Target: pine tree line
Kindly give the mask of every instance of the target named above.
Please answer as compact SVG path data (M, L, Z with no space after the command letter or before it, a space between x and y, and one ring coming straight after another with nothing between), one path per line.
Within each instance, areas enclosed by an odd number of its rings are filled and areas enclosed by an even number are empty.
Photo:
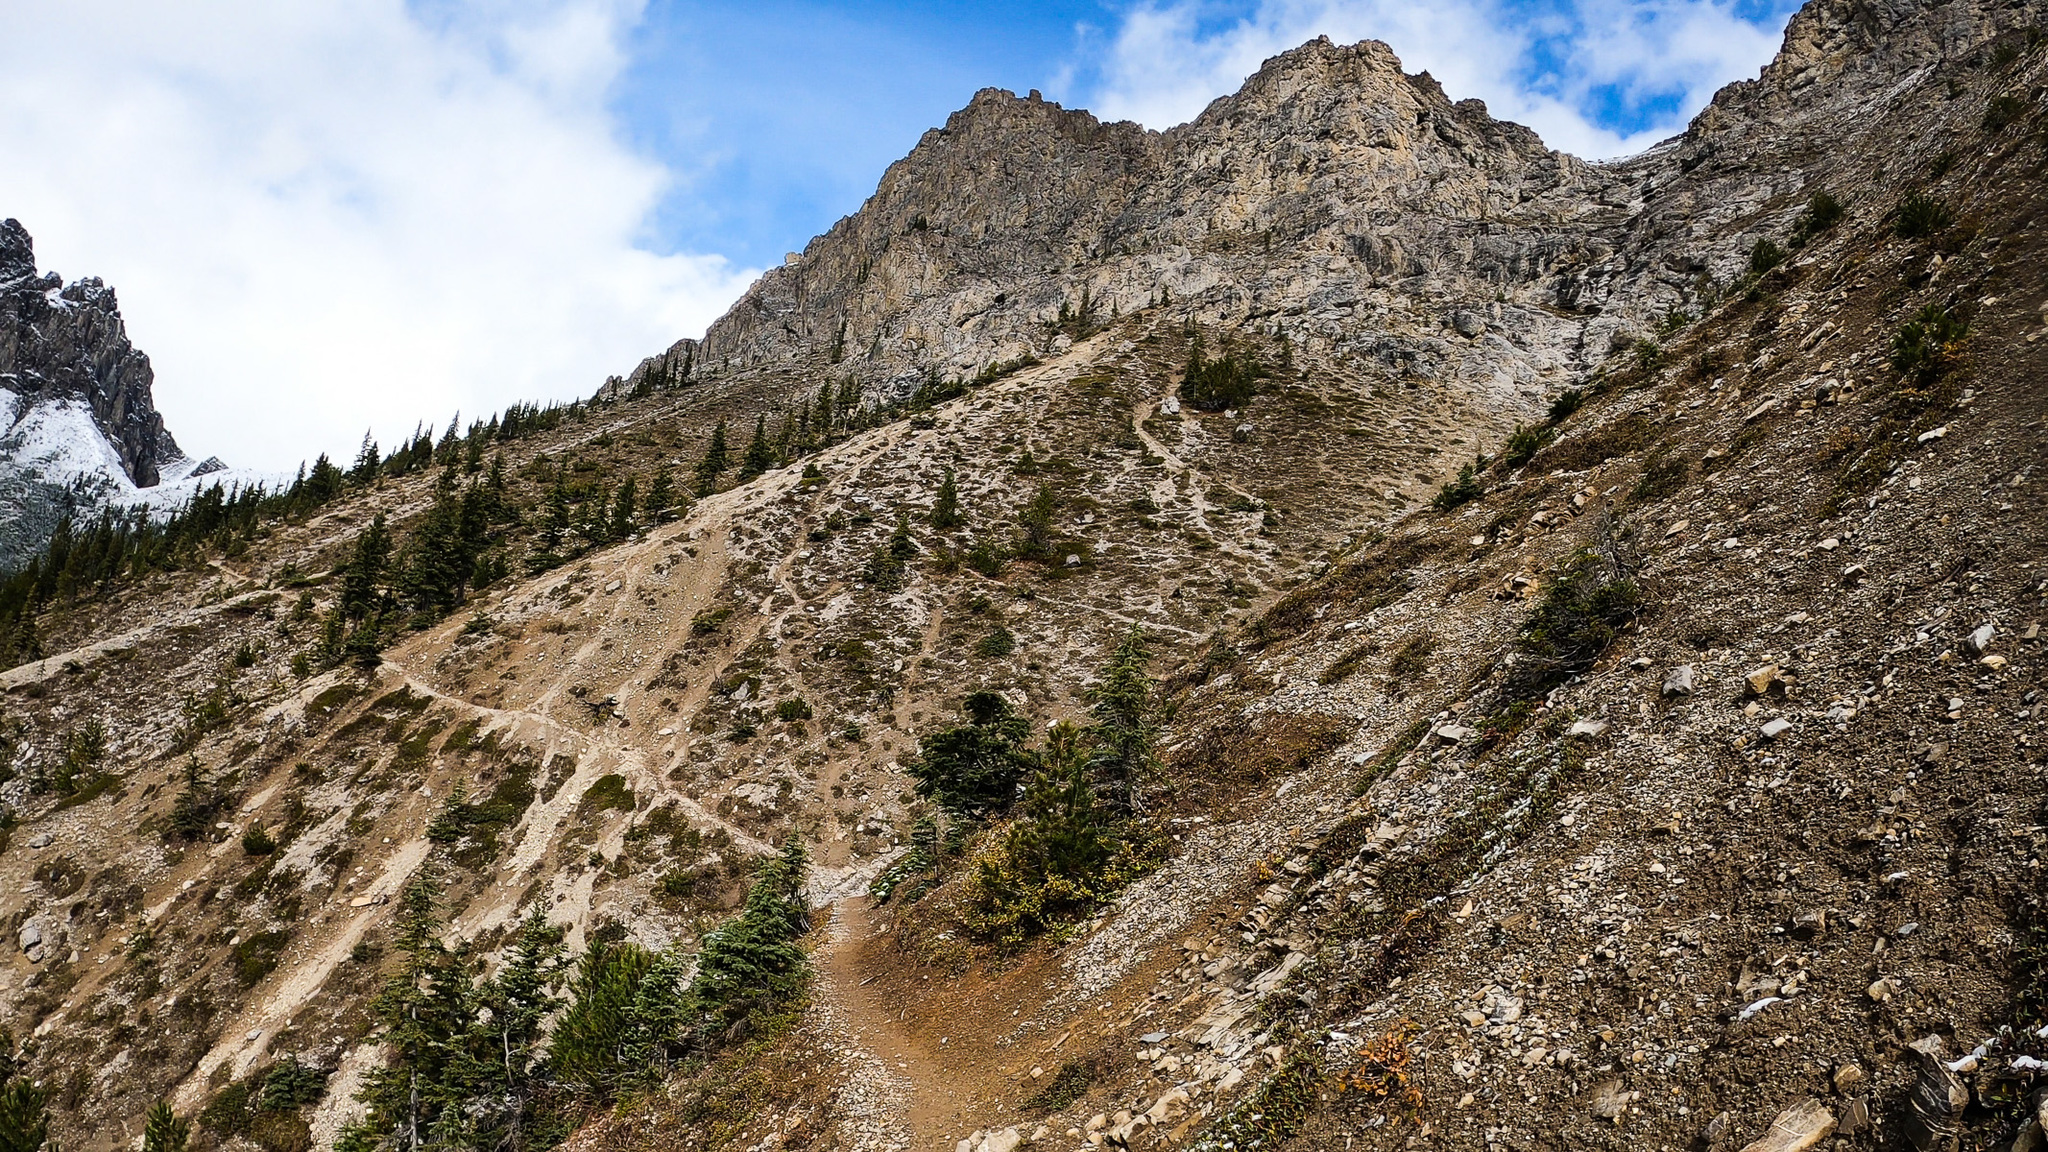
M807 959L798 942L810 926L802 889L807 856L794 836L779 855L762 861L742 912L705 937L694 959L674 949L652 951L630 941L593 938L571 963L559 929L534 910L525 917L496 974L484 977L468 943L443 944L436 881L424 872L405 889L392 933L401 962L373 1004L386 1059L356 1096L364 1110L335 1143L338 1152L426 1149L542 1149L560 1142L583 1116L628 1091L662 1082L679 1063L710 1054L768 1025L800 999L808 983Z

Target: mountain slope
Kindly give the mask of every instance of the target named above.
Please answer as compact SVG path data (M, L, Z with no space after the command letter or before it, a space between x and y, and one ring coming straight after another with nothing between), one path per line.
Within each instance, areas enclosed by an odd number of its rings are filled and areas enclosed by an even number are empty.
M1683 137L1621 164L1584 165L1402 73L1383 46L1312 44L1282 56L1192 124L1161 135L987 92L889 172L873 202L763 280L729 316L550 428L487 438L520 521L502 531L522 564L361 663L319 671L320 619L348 596L350 555L377 513L406 534L431 520L436 478L387 474L176 568L46 609L47 659L2 673L12 771L0 883L18 950L0 969L4 1009L74 1148L132 1143L149 1102L165 1095L222 1146L332 1140L384 1050L367 1006L393 965L395 896L417 874L438 883L450 934L496 962L521 912L540 907L570 938L692 947L739 901L750 863L793 836L811 845L815 984L802 1013L586 1120L576 1147L1612 1147L1808 1147L1987 1146L2019 1136L2042 1051L2040 653L2048 290L2043 290L2040 6L1816 4L1802 11L1764 77L1723 91ZM1141 799L1154 857L1107 902L1014 953L981 942L970 884L1003 825L975 833L925 889L870 903L868 883L923 836L908 761L977 688L1000 691L1031 725L1089 716L1106 657L1135 624L1152 641L1162 763ZM601 506L625 478L700 460L714 428L794 420L851 376L870 405L751 477L568 558L532 543L557 489ZM1266 366L1251 400L1204 412L1184 374L1196 345ZM240 1103L288 1056L331 1073L317 1100L261 1115ZM964 523L930 522L950 469ZM105 724L97 760L77 736Z

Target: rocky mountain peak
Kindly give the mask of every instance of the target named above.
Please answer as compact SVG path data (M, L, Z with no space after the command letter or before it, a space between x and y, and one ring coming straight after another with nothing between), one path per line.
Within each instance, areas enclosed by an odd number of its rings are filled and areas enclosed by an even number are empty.
M153 374L148 357L129 342L114 291L94 276L65 285L55 271L38 278L31 236L17 220L0 221L0 386L18 397L13 416L17 421L36 405L54 400L85 403L129 480L139 488L157 484L162 466L184 457L153 404Z
M35 275L36 268L32 240L24 227L14 219L0 220L0 284L8 284Z

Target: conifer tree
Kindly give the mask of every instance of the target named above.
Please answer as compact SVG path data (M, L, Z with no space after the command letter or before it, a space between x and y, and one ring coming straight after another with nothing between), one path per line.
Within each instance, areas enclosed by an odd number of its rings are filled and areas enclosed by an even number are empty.
M379 446L367 429L353 466L347 477L349 481L359 484L365 484L376 478L381 462Z
M806 956L796 942L808 928L808 911L803 898L806 855L800 840L792 835L778 856L768 858L760 867L742 913L705 937L698 958L698 968L687 998L702 1042L715 1043L743 1032L756 1013L773 1011L801 993L808 975Z
M542 522L539 539L544 551L551 553L560 547L571 526L571 514L566 487L558 472L549 493L545 517Z
M609 536L615 540L624 539L632 535L636 528L635 517L637 483L635 477L629 476L623 480L615 496L609 529Z
M821 383L815 404L815 425L818 438L821 443L828 441L835 424L833 417L833 389L830 380Z
M48 1142L49 1119L46 1092L17 1072L0 1084L0 1152L40 1152Z
M1023 535L1017 551L1028 557L1042 557L1050 548L1054 538L1054 519L1058 506L1057 496L1049 484L1041 484L1030 502L1019 516Z
M954 470L949 467L944 470L941 484L937 492L930 518L931 527L940 531L946 531L961 525L964 521L959 504L957 485Z
M592 940L580 958L570 984L570 1004L554 1028L549 1045L549 1064L562 1083L594 1096L601 1096L622 1085L629 1077L626 1055L629 1021L642 982L655 962L652 953L629 940L615 943Z
M577 530L584 540L585 547L595 547L606 543L610 537L611 516L611 499L607 485L600 484L579 508L579 520Z
M526 1146L533 1108L533 1100L545 1053L545 1022L565 1001L554 992L565 960L560 927L548 923L537 906L529 911L497 977L479 988L478 1002L489 1010L487 1022L476 1025L484 1034L476 1049L491 1066L478 1077L484 1101L497 1103L498 1115L485 1119L484 1128L503 1137L498 1146L517 1152Z
M191 1128L191 1121L177 1116L167 1101L159 1100L146 1114L142 1152L186 1152Z
M1087 777L1088 753L1084 745L1085 733L1069 722L1061 721L1048 732L1046 747L1038 759L1038 769L1025 789L1022 804L1026 818L1009 839L1012 858L1025 875L1083 880L1095 876L1110 859L1112 850Z
M687 986L684 977L691 961L675 948L659 951L638 986L626 1019L626 1032L620 1053L630 1078L650 1082L665 1078L672 1060L680 1052L688 1030Z
M461 449L458 436L459 411L450 421L438 443L433 448L433 462L444 467L456 463Z
M371 525L357 536L351 557L344 569L338 609L344 619L353 622L363 620L378 610L383 595L382 586L391 551L391 537L382 512L373 517Z
M708 495L716 491L718 476L728 468L727 427L725 421L721 420L714 429L705 454L697 467L696 476L696 487L699 495Z
M394 946L404 955L401 963L371 1006L383 1029L380 1039L389 1056L385 1065L372 1071L356 1098L367 1106L366 1114L347 1135L350 1146L367 1147L388 1139L407 1150L442 1141L464 1122L461 1105L467 1094L464 1074L472 1069L461 1044L470 1035L474 996L460 953L452 955L441 943L435 880L424 868L405 888L394 927Z
M921 737L918 757L906 767L920 796L931 799L958 819L975 819L1007 809L1015 798L1017 785L1030 763L1026 743L1030 734L1030 722L1016 714L1008 700L998 693L984 690L968 695L961 705L968 723Z
M307 476L303 503L308 507L315 507L326 504L340 493L346 478L343 472L324 452L317 457Z
M1155 686L1147 668L1148 654L1143 633L1134 627L1115 648L1100 684L1090 694L1094 722L1087 731L1094 750L1088 761L1088 772L1097 793L1116 816L1128 816L1138 810L1141 787L1155 766L1154 743L1158 728L1152 702Z
M836 398L837 416L836 422L843 428L851 424L853 416L859 411L861 395L860 386L855 379L849 377L842 381Z
M774 465L774 454L766 436L765 413L757 415L756 427L742 460L738 478L743 482L759 476Z
M665 461L657 470L650 484L644 507L645 513L649 520L659 523L673 519L675 500L674 481L672 468Z

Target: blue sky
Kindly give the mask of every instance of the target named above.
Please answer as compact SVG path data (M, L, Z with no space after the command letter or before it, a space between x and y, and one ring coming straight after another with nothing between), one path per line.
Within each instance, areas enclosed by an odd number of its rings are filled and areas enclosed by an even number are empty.
M717 317L757 275L861 203L886 167L980 88L1036 89L1070 106L1164 130L1236 87L1267 57L1318 36L1388 41L1410 71L1430 71L1454 98L1483 98L1495 115L1532 126L1552 145L1591 158L1625 155L1679 129L1722 83L1754 75L1775 50L1791 6L1783 0L1063 0L1034 4L770 0L69 0L7 6L0 44L0 216L18 217L35 238L42 268L102 277L118 289L130 335L156 365L158 407L189 451L284 472L315 452L352 453L366 425L385 443L454 414L481 415L514 400L576 397Z

